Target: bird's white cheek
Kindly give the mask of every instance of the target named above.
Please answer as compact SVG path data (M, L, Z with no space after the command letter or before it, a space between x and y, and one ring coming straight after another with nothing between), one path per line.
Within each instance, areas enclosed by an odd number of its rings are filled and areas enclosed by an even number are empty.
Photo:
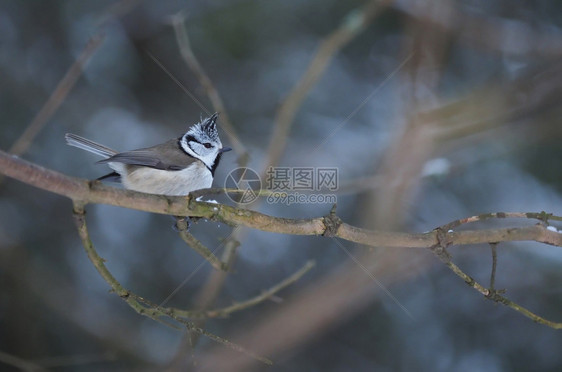
M216 151L209 154L202 156L199 157L201 161L203 161L207 166L211 168L214 164L215 161L218 154L218 152Z

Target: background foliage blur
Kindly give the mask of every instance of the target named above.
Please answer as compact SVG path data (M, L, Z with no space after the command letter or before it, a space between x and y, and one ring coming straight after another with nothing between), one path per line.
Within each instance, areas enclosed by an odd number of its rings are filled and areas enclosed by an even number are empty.
M280 166L337 167L339 172L338 212L346 222L369 228L422 232L461 217L493 211L545 211L562 215L562 124L562 4L551 0L380 1L380 10L371 23L337 53L296 114ZM344 23L357 19L365 2L325 0L289 1L59 1L29 2L0 0L0 148L9 149L27 127L91 36L101 31L106 35L78 82L22 157L66 174L93 179L106 173L92 155L64 145L63 134L70 131L121 150L148 146L179 135L205 112L150 58L151 54L211 111L211 104L197 79L181 58L170 17L184 11L192 48L221 95L241 141L250 152L249 166L260 171L267 154L277 109L305 72L321 40ZM229 274L215 305L223 306L252 297L291 274L311 258L319 263L313 271L273 300L226 318L206 322L207 330L236 341L284 310L295 297L306 304L301 315L271 333L241 340L248 348L260 351L260 343L287 339L265 352L275 360L274 371L411 370L559 370L562 363L562 333L535 324L520 315L481 299L426 251L377 249L364 256L365 248L325 238L281 236L248 230L242 237L233 274ZM102 370L182 369L191 354L185 347L182 333L140 316L111 293L85 256L72 222L70 201L7 179L0 186L0 366L9 354L54 370ZM212 270L178 238L168 217L97 205L88 207L88 219L94 243L117 278L128 288L156 302L162 302L189 277L167 304L178 307L193 308ZM499 244L498 288L508 288L508 295L542 315L562 321L562 254L558 248L529 243ZM452 248L456 262L479 280L487 281L491 264L488 246ZM283 205L262 203L257 209L273 215L304 218L327 214L331 204ZM291 339L294 327L329 310L332 296L347 304L312 333ZM191 231L210 247L217 247L232 229L202 221ZM227 360L240 356L203 338L195 351ZM235 153L225 154L214 183L221 187L228 172L237 166ZM313 289L328 282L341 284L320 302ZM356 270L366 283L353 283L345 270ZM360 269L345 251L362 262L376 281ZM384 285L394 297L387 295L377 283Z

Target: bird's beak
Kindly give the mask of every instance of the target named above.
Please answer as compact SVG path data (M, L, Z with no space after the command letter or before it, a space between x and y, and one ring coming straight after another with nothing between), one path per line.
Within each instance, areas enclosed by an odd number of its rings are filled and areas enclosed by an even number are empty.
M220 149L219 152L220 153L222 153L227 152L232 150L232 148L228 147L224 147Z

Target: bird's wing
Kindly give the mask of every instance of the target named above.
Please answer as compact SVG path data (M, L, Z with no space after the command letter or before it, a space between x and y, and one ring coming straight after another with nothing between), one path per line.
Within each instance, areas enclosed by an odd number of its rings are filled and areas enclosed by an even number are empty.
M162 144L147 148L129 151L116 154L106 159L100 161L97 163L103 163L116 162L131 165L144 166L164 170L170 170L175 171L184 169L197 160L184 152L179 147L178 141L175 139Z

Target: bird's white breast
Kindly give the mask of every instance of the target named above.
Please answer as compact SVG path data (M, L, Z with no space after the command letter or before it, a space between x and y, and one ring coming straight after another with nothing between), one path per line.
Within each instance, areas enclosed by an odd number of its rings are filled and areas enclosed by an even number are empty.
M211 187L213 179L211 172L202 163L197 161L191 164L189 167L179 171L172 171L162 170L146 167L127 167L121 163L109 163L110 167L117 171L121 176L124 187L128 189L147 193L179 196L186 195L192 191Z

